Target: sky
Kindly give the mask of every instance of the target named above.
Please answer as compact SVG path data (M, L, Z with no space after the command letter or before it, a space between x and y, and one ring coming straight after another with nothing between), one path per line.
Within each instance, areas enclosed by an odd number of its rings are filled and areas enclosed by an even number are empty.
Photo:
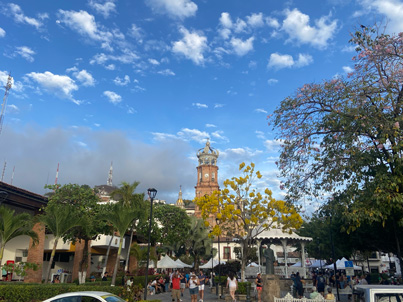
M44 184L55 184L56 171L59 164L58 184L75 183L93 185L106 184L110 166L113 161L113 183L140 181L137 193L146 192L147 188L154 187L158 190L157 198L172 202L176 202L180 185L185 199L194 199L196 180L197 152L209 138L212 146L220 152L218 178L221 185L224 180L239 175L238 164L254 162L264 177L255 183L258 189L269 187L277 199L283 196L276 166L280 144L267 118L284 99L305 83L310 83L345 75L353 70L354 45L349 44L350 34L361 25L371 26L376 22L388 23L388 32L400 32L403 28L403 2L398 0L326 0L274 1L252 0L76 0L63 1L22 0L0 3L0 82L3 87L10 72L13 80L4 112L2 130L0 134L0 170L3 181L33 192L45 194ZM301 205L307 210L316 206L305 201Z

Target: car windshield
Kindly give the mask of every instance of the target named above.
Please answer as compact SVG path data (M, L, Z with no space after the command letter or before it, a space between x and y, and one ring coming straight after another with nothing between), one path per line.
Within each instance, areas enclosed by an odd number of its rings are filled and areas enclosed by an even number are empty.
M103 296L102 298L106 300L108 302L124 302L126 301L121 298L117 296Z
M375 294L375 302L402 302L403 298L403 296L402 294L392 293L389 293L385 294Z

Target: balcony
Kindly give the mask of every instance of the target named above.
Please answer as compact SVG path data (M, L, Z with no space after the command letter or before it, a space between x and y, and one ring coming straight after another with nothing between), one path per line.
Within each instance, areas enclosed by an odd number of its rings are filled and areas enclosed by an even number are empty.
M112 237L111 235L100 235L97 239L92 241L91 247L98 248L108 248L110 241ZM117 248L119 247L120 237L116 236L113 236L113 239L111 244L111 248ZM123 248L125 248L125 239L123 239L122 249Z

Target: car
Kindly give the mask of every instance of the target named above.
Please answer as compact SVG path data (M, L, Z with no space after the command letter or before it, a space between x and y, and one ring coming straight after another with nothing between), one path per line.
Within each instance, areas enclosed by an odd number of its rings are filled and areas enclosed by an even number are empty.
M357 285L354 289L354 295L357 295L359 299L355 299L355 301L366 302L403 302L403 286L393 285Z
M95 291L82 291L78 292L71 292L57 295L42 302L126 302L123 299L113 294L107 292Z

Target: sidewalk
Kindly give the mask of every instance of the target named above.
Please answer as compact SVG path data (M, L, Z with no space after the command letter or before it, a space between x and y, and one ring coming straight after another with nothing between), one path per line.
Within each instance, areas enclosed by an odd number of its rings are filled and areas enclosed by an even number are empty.
M212 294L210 287L207 287L204 292L204 302L217 301L225 302L225 296L220 300L216 294L215 288ZM147 300L161 300L161 302L172 302L171 293L172 292L167 292L169 293L163 293L155 295L149 295L147 296ZM188 288L186 288L184 292L184 296L180 298L184 301L182 302L187 302L191 301L191 299ZM198 295L198 302L200 298Z

